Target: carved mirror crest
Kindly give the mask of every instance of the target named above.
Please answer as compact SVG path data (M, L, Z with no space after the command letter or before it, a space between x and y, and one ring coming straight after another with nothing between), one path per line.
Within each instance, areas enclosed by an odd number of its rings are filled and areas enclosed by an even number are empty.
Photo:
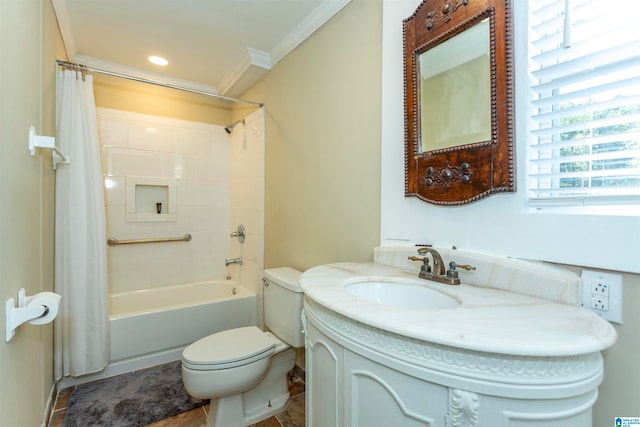
M510 0L424 0L412 15L403 22L405 89L405 197L413 196L430 203L441 205L459 205L469 203L495 193L515 191L515 158L513 138L513 68L512 21Z

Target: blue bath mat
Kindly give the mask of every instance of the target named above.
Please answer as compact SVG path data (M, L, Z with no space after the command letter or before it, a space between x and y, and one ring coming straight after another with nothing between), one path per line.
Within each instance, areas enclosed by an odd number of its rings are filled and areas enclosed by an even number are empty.
M125 427L144 426L176 415L207 404L209 400L196 399L189 396L184 388L181 377L181 361L177 361L109 378L78 386L70 396L64 419L64 427L81 427L96 426Z

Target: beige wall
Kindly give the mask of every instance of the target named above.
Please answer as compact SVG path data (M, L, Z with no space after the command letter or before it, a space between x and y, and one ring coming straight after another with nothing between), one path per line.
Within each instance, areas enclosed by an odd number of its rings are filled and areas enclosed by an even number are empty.
M195 94L134 81L130 81L125 79L96 73L92 73L94 81L94 94L97 107L113 109L203 123L221 125L227 125L231 123L232 117L232 106L230 102L218 100L204 95Z
M35 157L28 156L28 127L34 125L38 134L54 135L55 75L55 55L61 53L61 40L49 0L0 0L0 71L0 301L3 305L8 298L15 298L18 290L24 286L28 295L45 290L53 290L53 176L50 153L40 150ZM6 343L4 339L5 317L0 320L3 338L0 344L0 424L10 426L36 426L42 423L53 382L52 365L52 326L21 325L12 341Z
M302 270L321 264L340 261L363 261L372 259L372 248L379 243L380 205L381 33L382 9L380 0L352 0L348 5L301 45L280 62L255 86L241 97L266 103L267 118L266 133L266 170L265 267L289 266Z

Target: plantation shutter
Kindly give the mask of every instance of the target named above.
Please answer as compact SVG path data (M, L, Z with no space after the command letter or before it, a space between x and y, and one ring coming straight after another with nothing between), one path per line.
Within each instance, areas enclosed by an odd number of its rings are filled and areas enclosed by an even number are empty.
M580 204L605 204L640 203L640 19L640 0L530 0L529 5L529 62L531 85L531 130L528 157L529 187L529 204L533 206L564 206Z

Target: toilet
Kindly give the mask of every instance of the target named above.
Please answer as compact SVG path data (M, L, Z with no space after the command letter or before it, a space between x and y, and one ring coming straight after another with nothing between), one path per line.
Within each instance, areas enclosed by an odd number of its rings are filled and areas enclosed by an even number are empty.
M283 410L289 401L288 374L295 366L296 348L305 347L301 319L303 294L298 282L301 272L287 267L264 270L264 324L271 332L264 332L255 326L232 329L212 334L193 343L184 349L182 356L182 378L186 391L193 397L211 400L208 418L210 427L244 427L265 419Z

